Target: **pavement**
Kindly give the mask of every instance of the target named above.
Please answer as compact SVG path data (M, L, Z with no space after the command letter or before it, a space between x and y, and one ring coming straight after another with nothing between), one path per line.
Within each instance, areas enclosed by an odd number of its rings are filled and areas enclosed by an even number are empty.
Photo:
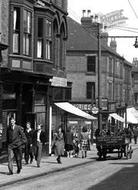
M98 157L97 156L97 152L95 144L94 143L91 147L91 150L89 151L88 152L87 158L81 158L81 156L80 154L78 158L73 157L73 158L62 157L61 162L62 160L62 164L58 164L55 156L43 156L41 162L40 168L36 167L36 162L34 160L32 164L25 165L24 160L23 161L23 168L20 174L17 174L16 171L17 169L15 163L14 166L14 174L12 175L8 175L8 166L7 161L3 162L1 162L0 167L0 188L8 186L16 183L33 179L47 175L52 175L50 174L56 173L80 166L82 166L86 164L88 164L95 161ZM135 145L133 142L132 145L133 150L138 149L138 144Z

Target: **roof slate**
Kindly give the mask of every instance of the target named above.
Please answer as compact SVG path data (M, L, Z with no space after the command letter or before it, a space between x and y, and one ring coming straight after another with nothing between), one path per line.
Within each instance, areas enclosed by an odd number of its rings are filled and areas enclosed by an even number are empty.
M98 51L98 39L93 35L85 29L83 27L81 24L69 17L67 17L68 27L68 34L67 47L67 51ZM101 51L105 51L109 53L111 53L123 59L125 59L121 56L116 52L112 49L110 47L101 45Z

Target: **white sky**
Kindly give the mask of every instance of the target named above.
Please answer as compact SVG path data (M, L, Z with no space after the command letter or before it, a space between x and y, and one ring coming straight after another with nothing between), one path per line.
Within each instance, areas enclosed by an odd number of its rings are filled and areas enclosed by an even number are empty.
M109 35L118 36L138 36L138 6L138 0L68 0L68 12L70 17L79 22L82 16L82 10L91 10L91 14L95 14L99 13L106 14L111 12L114 11L123 9L124 10L123 15L128 18L125 25L121 26L123 27L125 26L126 27L137 28L135 31L136 32L132 32L121 30L113 29L108 30ZM133 46L135 42L135 38L122 38L120 39L116 39L117 41L117 51L120 55L126 57L124 58L131 62L132 62L134 56L138 58L138 48L136 48ZM130 29L128 30L134 31L134 30L135 29Z

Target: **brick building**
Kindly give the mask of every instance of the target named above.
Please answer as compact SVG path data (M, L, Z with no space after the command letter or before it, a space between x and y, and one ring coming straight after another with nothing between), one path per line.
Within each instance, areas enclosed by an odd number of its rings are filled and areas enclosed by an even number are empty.
M46 132L47 130L47 144L50 148L52 125L56 125L57 119L58 117L58 124L60 124L62 119L62 114L55 109L54 102L56 100L64 101L69 99L70 86L68 86L65 70L65 51L67 36L67 22L66 18L67 14L67 0L0 0L0 23L1 43L5 44L8 46L7 50L2 51L2 55L0 71L0 100L1 104L0 109L0 123L2 134L0 140L0 147L4 147L6 140L5 136L8 123L9 123L9 118L12 114L16 118L16 122L24 127L27 120L31 121L32 127L35 128L38 123L42 123ZM56 80L56 86L50 81L53 81ZM51 122L50 118L54 118Z
M98 30L99 25L96 21L92 21L91 17L81 17L81 24L72 19L73 18L68 17L68 31L67 54L66 59L67 79L72 82L72 97L71 102L76 106L87 112L92 113L92 107L96 105L97 107L98 99L98 43L97 39L99 28ZM115 39L111 39L109 46L108 43L108 33L104 32L105 33L100 33L105 37L101 39L101 58L100 65L101 69L100 78L101 103L102 121L103 126L107 126L107 119L110 113L116 113L123 117L126 109L126 104L131 106L132 102L132 94L131 73L132 65L116 52L117 45Z

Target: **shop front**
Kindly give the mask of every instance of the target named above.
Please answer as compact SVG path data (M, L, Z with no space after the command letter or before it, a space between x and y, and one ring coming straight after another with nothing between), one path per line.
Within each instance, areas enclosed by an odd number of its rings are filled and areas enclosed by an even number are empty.
M49 131L49 127L48 129L49 123L49 110L50 106L49 99L49 87L50 85L48 76L44 77L35 75L33 75L30 73L26 73L18 71L10 71L3 69L1 72L1 81L2 81L0 86L1 94L0 101L1 99L1 109L0 111L2 115L2 122L0 130L1 130L1 148L7 147L6 146L6 134L7 128L9 124L9 119L12 115L16 120L16 123L20 125L25 129L27 120L28 121L30 121L33 129L36 129L36 125L40 122L43 126L43 130L45 131ZM47 142L48 140L48 134L47 136Z

